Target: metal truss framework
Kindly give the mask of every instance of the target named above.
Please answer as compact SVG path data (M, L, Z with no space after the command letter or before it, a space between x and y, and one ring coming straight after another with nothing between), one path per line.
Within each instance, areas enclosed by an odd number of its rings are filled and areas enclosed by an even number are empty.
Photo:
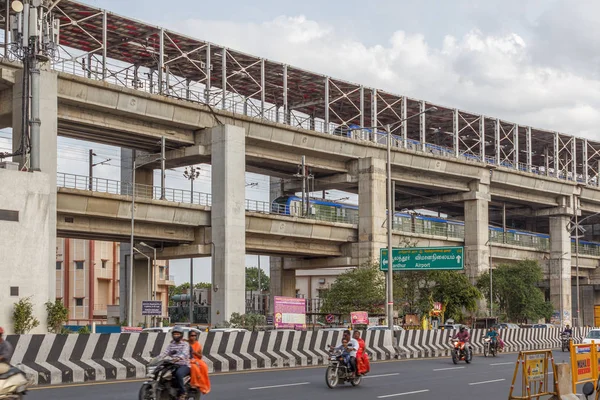
M385 126L394 125L392 142L395 147L434 154L439 157L450 157L574 181L600 187L600 143L555 132L528 127L486 116L450 108L325 76L216 45L70 0L54 0L52 9L61 20L60 59L54 60L53 67L57 70L165 96L201 103L232 112L329 134L384 144L386 140ZM0 55L11 58L10 35L5 35L9 0L0 0ZM439 108L435 114L421 116L400 124L398 122L432 106Z

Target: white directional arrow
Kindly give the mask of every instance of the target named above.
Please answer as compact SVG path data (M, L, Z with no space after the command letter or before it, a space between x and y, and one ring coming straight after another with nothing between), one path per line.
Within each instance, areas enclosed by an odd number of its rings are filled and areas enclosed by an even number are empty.
M461 261L461 257L459 254L456 259L457 259L457 263L459 263L459 265Z

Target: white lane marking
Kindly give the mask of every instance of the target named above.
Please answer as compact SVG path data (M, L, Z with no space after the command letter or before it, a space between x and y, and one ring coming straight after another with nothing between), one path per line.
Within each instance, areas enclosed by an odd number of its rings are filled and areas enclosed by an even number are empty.
M494 383L498 382L505 381L505 379L496 379L498 380L483 381L481 382L469 383L469 385L477 385L490 383Z
M363 379L376 378L382 377L397 376L400 374L398 373L392 373L388 374L375 375L369 376L364 376Z
M451 370L464 369L465 367L463 366L461 367L451 367L447 368L433 369L434 372L441 371Z
M286 384L270 386L259 387L249 388L249 390L257 390L266 389L277 388L294 386L307 385L311 383L309 382L301 382L303 383L298 383Z
M416 391L401 393L394 394L379 396L376 398L380 399L394 397L407 395L416 394L420 393L429 392L429 390L418 390L420 391Z
M490 366L494 366L507 365L513 365L516 363L512 362L504 362L502 363L496 363L490 364Z

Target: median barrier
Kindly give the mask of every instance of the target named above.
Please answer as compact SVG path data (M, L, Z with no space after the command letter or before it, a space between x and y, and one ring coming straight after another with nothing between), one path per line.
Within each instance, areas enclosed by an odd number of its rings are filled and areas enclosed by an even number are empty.
M7 340L15 349L10 363L21 366L33 378L36 384L41 385L141 378L145 377L145 367L153 354L157 354L166 348L171 338L164 333L123 333L119 334L21 335L8 335ZM203 355L210 372L227 372L260 369L323 365L328 359L328 346L341 343L342 332L334 331L287 331L201 333L199 340L203 346ZM394 358L396 354L393 335L386 331L369 331L362 334L372 360L385 360Z
M170 337L164 333L121 333L117 334L23 335L8 335L7 340L16 348L10 363L21 364L28 374L33 375L38 385L141 378L145 376L145 367L152 354L159 354L168 344ZM204 359L211 372L221 372L322 365L327 362L328 345L341 343L342 331L296 331L284 330L260 332L202 332L200 338L203 348ZM451 348L450 337L456 332L449 330L431 330L423 331L411 330L394 332L374 330L362 333L371 360L387 360L397 358L420 358L449 356ZM503 329L500 334L505 343L505 351L526 351L560 347L559 329ZM482 354L484 329L470 330L475 354ZM590 328L574 328L574 342L580 342Z

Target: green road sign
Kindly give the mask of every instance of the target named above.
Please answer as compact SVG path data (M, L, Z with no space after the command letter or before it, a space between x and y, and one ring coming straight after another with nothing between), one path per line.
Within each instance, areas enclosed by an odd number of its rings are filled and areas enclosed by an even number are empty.
M392 258L393 271L414 270L460 270L464 269L464 252L463 247L416 247L412 248L392 248ZM380 268L383 272L388 270L388 253L387 248L380 249Z

